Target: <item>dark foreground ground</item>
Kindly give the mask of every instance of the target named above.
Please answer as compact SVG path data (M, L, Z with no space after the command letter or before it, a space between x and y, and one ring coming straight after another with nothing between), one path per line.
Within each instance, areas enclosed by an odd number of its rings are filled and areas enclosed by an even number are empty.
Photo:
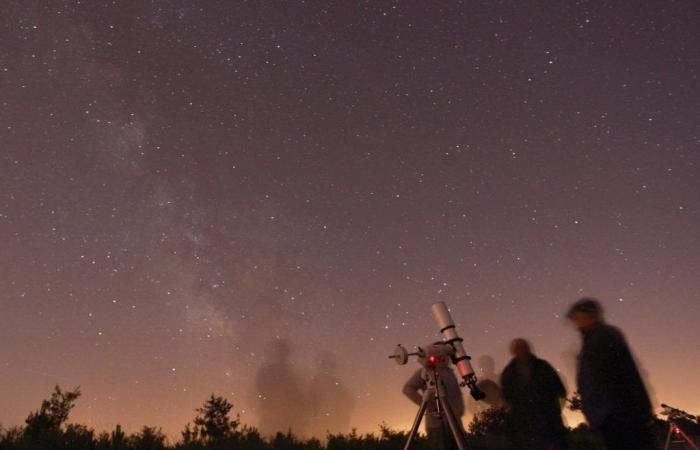
M231 413L233 406L224 398L211 396L197 412L192 422L186 425L178 442L169 442L159 428L145 427L139 432L127 436L118 425L114 431L98 433L83 425L68 422L70 410L81 393L77 390L64 392L57 386L50 399L45 400L38 411L30 413L23 426L6 429L0 427L0 450L403 450L407 432L392 430L388 425L380 425L378 433L360 435L354 432L347 434L329 434L323 442L317 439L300 440L295 437L292 431L265 438L255 429L241 424ZM507 411L501 408L488 410L477 415L467 428L469 448L476 450L508 450L507 433ZM571 450L605 450L600 440L584 426L568 430L568 438ZM662 449L668 427L666 422L658 419L655 426L660 449ZM423 436L416 441L415 450L428 450L428 444ZM685 447L678 445L671 448L680 449Z

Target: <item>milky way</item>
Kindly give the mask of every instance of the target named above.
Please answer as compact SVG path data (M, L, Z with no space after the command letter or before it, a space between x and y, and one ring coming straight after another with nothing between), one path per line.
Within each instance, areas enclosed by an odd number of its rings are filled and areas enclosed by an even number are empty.
M0 424L20 424L57 383L84 391L72 418L101 430L120 423L131 431L145 424L160 426L174 438L211 392L227 396L246 424L258 425L271 392L260 392L264 371L274 367L277 344L289 346L288 381L303 392L319 376L318 361L337 361L337 372L324 379L352 394L350 426L371 432L383 421L396 428L407 428L415 411L399 390L413 369L396 367L386 358L395 344L421 345L438 336L428 308L435 300L448 302L471 354L495 358L497 371L507 363L508 341L520 336L530 339L538 355L553 362L572 391L578 337L562 318L568 304L584 294L601 298L610 321L624 329L645 373L655 400L699 413L700 223L700 5L696 2L473 2L300 2L178 1L47 2L6 0L0 7L0 187L1 279Z

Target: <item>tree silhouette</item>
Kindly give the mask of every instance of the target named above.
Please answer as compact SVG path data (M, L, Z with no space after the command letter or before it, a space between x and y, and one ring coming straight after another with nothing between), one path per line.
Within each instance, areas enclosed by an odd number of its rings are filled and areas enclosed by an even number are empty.
M576 411L581 412L582 410L582 402L580 394L577 391L573 393L572 397L566 400L568 404L568 408L572 411Z
M468 427L469 433L476 437L491 436L503 436L507 434L508 420L508 410L504 407L491 407L489 408L474 415L474 416Z
M166 438L159 428L144 426L140 432L132 436L130 440L130 447L139 450L165 450L167 446L165 442Z
M233 435L239 426L238 418L233 420L228 415L234 406L224 398L220 396L215 396L211 394L210 398L206 401L203 407L197 409L198 414L193 421L194 427L191 428L189 423L182 434L184 443L189 443L194 442L200 439L206 443L216 443L221 442Z
M103 432L98 436L96 444L96 450L130 450L130 441L123 429L118 423L115 428L111 433Z
M94 450L95 446L94 442L95 438L93 430L84 425L78 424L68 424L60 440L64 448L72 450Z
M117 424L114 431L111 434L111 449L116 450L125 450L128 446L128 442L127 437L122 428L121 425Z
M9 429L4 429L0 425L0 450L11 450L15 449L20 448L20 442L22 441L23 435L24 430L20 427L13 427Z
M21 441L21 447L28 449L34 449L49 450L67 448L79 450L86 448L90 450L94 449L93 440L93 432L86 427L74 426L68 427L65 432L62 428L67 420L76 400L81 395L78 387L71 391L64 392L57 384L49 400L43 400L39 410L30 413L26 420L26 426L23 431Z
M67 420L70 412L75 405L74 403L81 394L78 386L72 391L62 392L60 386L56 385L50 399L42 401L41 410L30 413L26 421L27 427L24 433L40 433L46 431L59 431L61 427Z
M289 431L264 440L256 429L241 425L238 418L231 419L232 404L222 397L211 395L201 408L196 409L197 416L185 429L179 442L169 444L160 428L144 427L137 433L127 435L118 424L112 432L102 432L96 437L94 430L82 424L67 423L69 414L80 394L79 388L65 392L57 385L50 398L42 402L40 409L29 414L24 427L0 428L0 450L232 450L401 450L405 444L406 431L393 431L386 423L381 425L379 435L371 433L362 435L353 430L350 434L329 434L323 443L317 438L299 439ZM506 448L507 414L504 408L491 408L476 415L470 424L467 439L470 449L481 450L500 450ZM571 450L599 450L604 448L600 439L585 425L567 431ZM420 435L415 442L414 450L429 450L429 445L425 436ZM667 429L662 421L658 421L657 434L662 438ZM579 397L575 394L573 399L569 399L570 408L575 408Z

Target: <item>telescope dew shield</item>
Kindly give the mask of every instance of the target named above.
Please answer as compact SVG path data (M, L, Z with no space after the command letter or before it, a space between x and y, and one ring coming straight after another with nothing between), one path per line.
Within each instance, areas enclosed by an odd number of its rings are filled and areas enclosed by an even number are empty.
M468 357L463 347L462 340L458 335L453 321L445 303L440 302L432 305L432 311L441 333L446 344L451 345L454 349L453 361L462 377L466 382L468 378L476 376Z
M450 313L444 302L439 302L432 305L432 312L445 342L453 348L452 360L459 372L465 384L470 390L471 395L478 400L485 398L485 394L476 387L476 376L470 362L470 358L466 353L463 346L462 341L458 334Z

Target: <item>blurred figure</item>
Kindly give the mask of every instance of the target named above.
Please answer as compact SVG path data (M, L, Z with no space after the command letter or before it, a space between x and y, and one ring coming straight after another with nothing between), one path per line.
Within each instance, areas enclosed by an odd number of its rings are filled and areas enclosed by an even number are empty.
M565 430L561 416L561 406L560 401L566 397L566 391L557 373L550 364L534 355L528 342L523 339L516 339L511 342L510 348L513 358L504 370L501 379L503 397L510 407L510 420L512 444L515 449L524 450L559 450L566 449Z
M501 408L504 404L501 388L497 382L498 376L495 371L495 361L490 355L482 355L476 360L477 379L478 377L477 386L486 396L484 399L478 401L469 396L467 398L467 410L475 414L490 408Z
M330 432L336 433L349 431L351 413L354 406L354 399L352 394L339 379L335 354L328 352L323 352L319 356L315 375L311 379L309 394L309 400L311 411L311 422L310 431L312 436L322 439Z
M477 364L479 372L477 386L481 390L487 395L481 402L485 403L489 407L493 407L498 408L504 405L501 388L496 381L498 378L495 371L495 361L490 355L482 355L477 359Z
M256 384L259 413L259 429L265 434L285 433L290 430L298 437L306 437L308 422L308 402L301 387L299 377L295 372L290 361L291 347L287 341L281 339L273 342L268 352L265 365L260 368L257 375Z
M461 418L464 414L465 407L459 383L450 364L450 359L446 352L444 344L441 342L424 347L428 355L435 354L444 356L439 358L435 366L444 385L448 402L457 420L461 422ZM446 418L439 412L435 400L428 404L424 420L427 435L431 450L457 450L457 445L452 435ZM413 375L406 383L402 392L413 402L417 405L421 405L424 393L428 385L428 375L425 358L419 358L419 362L424 366L413 374Z
M656 448L652 427L652 416L651 404L645 387L623 334L616 328L605 323L603 319L603 311L598 301L591 298L582 298L571 306L567 316L581 332L583 341L578 363L578 391L581 396L582 410L591 428L601 433L609 450L650 450Z

